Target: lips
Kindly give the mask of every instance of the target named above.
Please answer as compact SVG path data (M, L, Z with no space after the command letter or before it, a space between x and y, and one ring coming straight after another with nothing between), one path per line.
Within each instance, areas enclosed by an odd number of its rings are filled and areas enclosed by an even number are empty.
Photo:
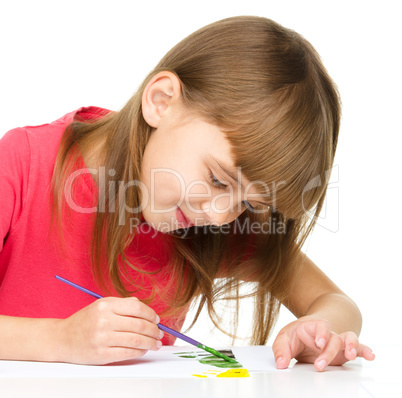
M194 225L184 214L180 209L179 206L176 210L176 217L179 223L185 227L186 228L190 227Z

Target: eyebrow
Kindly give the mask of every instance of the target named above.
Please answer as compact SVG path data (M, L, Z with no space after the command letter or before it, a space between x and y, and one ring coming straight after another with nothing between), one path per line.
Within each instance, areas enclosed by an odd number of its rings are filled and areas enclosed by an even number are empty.
M224 164L213 156L211 156L211 159L218 164L218 165L232 180L236 182L236 184L241 186L241 188L245 188L243 184L241 184L237 177L237 168L233 167L230 167ZM269 204L255 200L251 200L256 202L269 207Z
M233 167L230 167L224 164L220 161L212 156L211 155L211 159L218 164L219 167L234 181L243 188L245 188L243 184L241 184L237 177L237 169Z

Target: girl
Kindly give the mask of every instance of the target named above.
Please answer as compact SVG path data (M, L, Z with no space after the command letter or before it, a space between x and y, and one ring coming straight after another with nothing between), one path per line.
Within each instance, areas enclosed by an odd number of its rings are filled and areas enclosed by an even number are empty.
M51 123L10 130L0 142L0 191L2 203L0 218L0 359L58 361L86 364L102 364L140 357L148 350L158 350L162 344L174 344L174 339L157 328L159 321L180 330L190 303L198 297L199 305L192 327L204 305L217 328L236 338L236 327L230 332L215 309L217 300L234 300L237 318L240 298L251 295L255 300L252 344L266 344L282 303L299 318L281 330L273 345L277 368L287 368L291 359L313 363L320 372L328 365L340 365L359 356L371 361L375 354L358 340L362 321L358 307L300 250L323 207L329 172L334 160L340 121L339 95L313 47L302 36L262 17L234 17L211 24L190 35L167 53L129 101L118 113L96 107L80 108ZM107 297L97 300L55 280L57 274ZM241 295L239 288L248 282L249 293ZM311 221L306 215L311 209L315 216Z

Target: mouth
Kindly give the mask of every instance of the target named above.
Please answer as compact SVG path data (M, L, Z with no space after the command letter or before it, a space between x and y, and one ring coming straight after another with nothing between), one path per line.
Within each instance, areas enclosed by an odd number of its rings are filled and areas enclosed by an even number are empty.
M182 225L184 228L188 228L194 226L194 225L184 214L179 207L177 207L176 212L176 216L177 220L181 226Z

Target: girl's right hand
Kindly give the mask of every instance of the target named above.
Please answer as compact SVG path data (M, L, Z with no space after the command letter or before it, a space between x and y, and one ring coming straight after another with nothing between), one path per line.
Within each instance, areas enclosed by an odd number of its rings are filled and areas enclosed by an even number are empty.
M98 300L87 306L60 322L61 331L60 335L61 343L59 354L64 362L83 364L104 364L141 357L149 350L157 350L162 346L161 340L163 333L156 324L161 321L154 310L134 297L126 298L107 297Z

